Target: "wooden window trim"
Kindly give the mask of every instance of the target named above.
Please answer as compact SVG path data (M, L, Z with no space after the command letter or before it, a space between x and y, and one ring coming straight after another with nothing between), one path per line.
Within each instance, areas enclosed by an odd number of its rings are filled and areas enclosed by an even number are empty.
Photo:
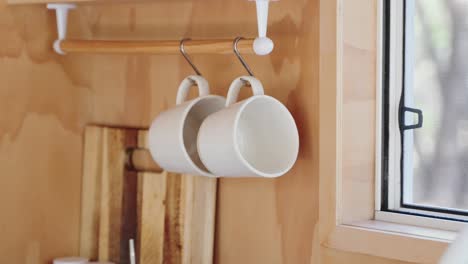
M380 182L375 176L379 165L375 162L378 149L376 142L378 115L377 105L378 91L375 87L381 85L377 61L379 54L378 30L380 1L368 0L347 1L339 0L320 0L320 113L319 188L320 192L319 225L319 238L322 246L341 250L418 263L435 263L455 236L455 232L402 224L398 224L375 220L375 209L379 203L379 198L374 191Z

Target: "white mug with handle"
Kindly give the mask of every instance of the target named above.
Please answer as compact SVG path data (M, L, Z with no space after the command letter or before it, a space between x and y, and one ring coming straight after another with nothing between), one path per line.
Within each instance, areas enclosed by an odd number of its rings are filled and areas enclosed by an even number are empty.
M272 97L264 95L264 90L260 81L251 76L244 76L234 80L229 89L225 108L207 117L200 127L198 138L198 149L201 160L208 170L216 176L229 177L266 177L270 178L282 176L290 170L297 159L299 148L299 139L297 127L292 116L286 107L279 101ZM245 82L250 83L254 95L240 102L236 102L241 88L245 86Z
M225 98L210 94L208 83L203 77L194 75L184 79L179 87L175 107L161 113L153 122L149 130L149 149L154 160L162 168L166 171L195 175L214 177L206 168L200 160L197 148L197 137L199 129L202 123L207 116L222 109L225 104ZM196 98L186 102L189 90L193 85L195 81L200 95Z

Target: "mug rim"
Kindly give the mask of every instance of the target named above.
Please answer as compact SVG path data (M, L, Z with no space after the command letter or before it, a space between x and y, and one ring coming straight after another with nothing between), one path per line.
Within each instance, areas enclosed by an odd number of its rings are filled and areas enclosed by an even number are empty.
M239 108L235 116L234 125L234 132L232 133L233 137L234 147L236 155L240 160L249 170L262 177L269 178L276 178L285 174L293 167L297 159L299 152L299 135L296 123L292 115L289 110L285 105L275 98L271 96L267 95L255 95L250 97L236 103L230 106L238 104L242 104ZM288 116L294 125L298 141L298 147L296 153L296 159L287 166L287 168L277 173L266 173L259 170L253 166L250 162L245 159L240 150L237 138L238 132L238 125L240 121L240 117L246 107L254 101L260 98L269 100L277 104L285 110L288 114Z
M213 178L217 178L217 176L211 173L208 169L205 171L198 167L193 161L188 153L183 139L184 133L184 124L188 115L190 111L194 106L196 104L203 100L208 99L221 99L225 102L226 99L224 97L217 95L210 94L205 96L200 96L184 102L176 106L177 107L183 106L184 107L179 124L182 129L179 131L178 136L179 142L183 149L183 153L184 157L193 168L195 168L195 171L202 176L210 177ZM197 145L197 152L198 150L198 143ZM226 108L222 108L222 110Z

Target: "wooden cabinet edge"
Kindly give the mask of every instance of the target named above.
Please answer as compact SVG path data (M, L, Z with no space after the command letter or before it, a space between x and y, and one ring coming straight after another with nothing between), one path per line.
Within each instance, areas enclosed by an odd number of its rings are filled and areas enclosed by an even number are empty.
M57 1L51 0L8 0L6 1L8 5L25 5L38 4L59 3L66 3L87 4L93 4L120 3L124 4L145 2L155 2L155 0L138 0L134 1L130 0L61 0Z

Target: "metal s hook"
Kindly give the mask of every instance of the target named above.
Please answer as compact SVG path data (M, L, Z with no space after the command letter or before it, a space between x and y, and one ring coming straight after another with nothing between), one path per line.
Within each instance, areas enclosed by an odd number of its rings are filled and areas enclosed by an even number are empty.
M186 53L184 45L185 41L190 40L190 38L185 38L180 41L180 51L183 56L185 59L189 64L195 72L197 75L202 76L202 75L198 69L191 60L187 53Z
M241 55L238 49L238 42L243 39L245 39L242 37L238 37L234 40L233 45L233 50L235 54L239 60L250 76L254 76L253 72L252 71L244 59Z

